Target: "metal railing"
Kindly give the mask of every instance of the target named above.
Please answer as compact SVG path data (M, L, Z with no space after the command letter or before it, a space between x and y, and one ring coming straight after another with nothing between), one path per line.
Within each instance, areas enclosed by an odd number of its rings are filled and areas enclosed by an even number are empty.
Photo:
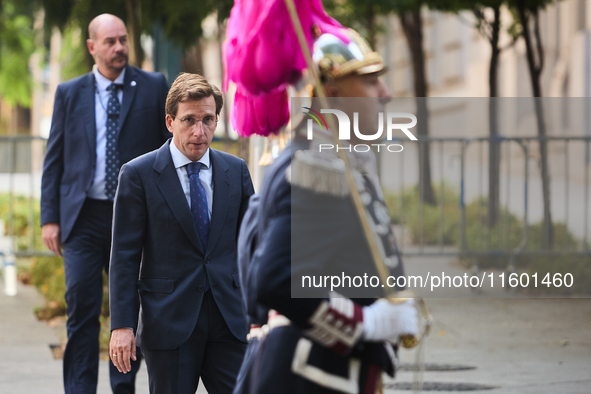
M475 138L422 138L418 141L392 141L403 146L407 155L399 154L397 158L385 166L386 154L381 157L381 178L386 190L398 196L398 207L390 207L399 223L397 234L401 250L407 256L455 256L472 257L495 256L512 258L517 255L539 256L562 255L578 255L591 256L589 241L590 204L589 153L591 137L495 137ZM553 170L550 177L551 202L554 224L559 223L563 226L562 235L551 248L546 245L534 248L530 244L532 224L532 198L540 209L543 205L542 195L533 191L532 183L541 186L541 176L531 161L539 162L538 144L543 141L547 144L549 165ZM438 188L437 203L429 208L429 204L418 201L410 207L405 206L405 198L400 197L410 189L419 186L416 195L424 195L416 175L409 177L407 168L415 164L419 144L429 144L432 173L432 185ZM497 144L500 154L499 175L499 187L503 193L499 200L502 213L496 226L491 230L484 219L488 211L485 200L488 196L488 188L484 186L488 177L489 166L487 154L490 142ZM449 218L445 213L444 190L457 192L457 216ZM521 239L516 246L509 237L512 224L509 215L520 219ZM444 241L444 228L448 222L457 223L457 243L453 244ZM469 221L467 217L469 203L477 204L477 211ZM436 242L427 242L426 232L429 222L431 234L437 233ZM433 218L426 216L426 209L438 212L437 224L433 226ZM387 185L392 173L398 178L394 187ZM577 212L576 229L573 233L573 205ZM407 217L414 217L411 231ZM409 231L413 232L411 243L407 240ZM459 165L450 165L449 161L459 161ZM575 237L575 242L567 235L567 231ZM562 169L558 170L557 162L561 162ZM491 238L496 238L497 242L493 246ZM577 176L572 175L574 167ZM542 221L540 216L534 222ZM468 242L469 234L472 242Z
M24 135L16 136L0 136L0 213L6 224L6 237L10 237L17 256L50 255L49 251L41 247L39 220L39 199L43 157L45 153L46 139L39 137Z

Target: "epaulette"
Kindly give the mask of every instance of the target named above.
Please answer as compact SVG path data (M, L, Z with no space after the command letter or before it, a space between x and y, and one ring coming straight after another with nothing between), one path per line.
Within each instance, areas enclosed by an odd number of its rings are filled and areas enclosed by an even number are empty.
M321 194L325 194L344 197L350 194L350 191L346 175L344 162L340 158L325 154L309 150L298 150L295 153L290 166L286 170L286 177L289 183L295 186Z

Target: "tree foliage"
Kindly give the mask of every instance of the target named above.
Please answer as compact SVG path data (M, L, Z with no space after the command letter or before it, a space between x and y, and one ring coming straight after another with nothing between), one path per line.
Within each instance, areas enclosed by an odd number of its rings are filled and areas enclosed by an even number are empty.
M371 0L364 1L362 0L326 0L323 3L327 12L342 24L359 32L373 47L375 44L375 34L384 30L384 27L378 22L377 17L380 13L379 1Z
M84 30L95 16L104 13L110 13L118 16L126 22L130 20L129 12L137 12L140 33L151 34L153 27L158 24L162 27L167 37L184 48L192 47L202 34L202 21L212 13L217 12L219 19L223 20L227 18L233 4L233 0L204 0L197 2L193 0L168 0L164 2L159 0L133 0L134 7L128 8L129 0L124 1L116 0L103 0L99 2L91 0L37 0L46 11L45 16L45 25L48 35L53 27L57 27L63 32L67 26L75 20Z
M542 181L542 191L544 211L543 229L544 233L544 241L547 248L552 249L554 241L554 228L552 221L550 196L550 175L547 142L547 130L544 115L543 102L537 98L542 97L541 75L543 70L545 54L542 39L540 23L540 12L546 8L554 0L510 0L509 3L515 11L521 26L521 33L526 45L526 56L533 96L538 129L540 158L540 166Z
M375 48L377 31L381 28L378 23L378 15L396 14L399 18L403 33L406 39L412 64L414 94L417 99L417 117L422 120L417 125L419 137L419 173L420 195L421 201L431 204L435 204L435 196L431 182L430 155L429 142L425 140L429 135L429 114L424 97L428 97L428 83L426 73L426 62L423 38L423 24L421 12L424 6L435 7L438 2L433 0L330 0L326 2L327 12L347 26L359 29L369 42L371 46Z
M489 144L489 175L488 180L489 186L488 207L488 225L490 229L496 225L500 214L500 189L499 185L500 175L500 147L498 141L499 132L498 109L498 102L494 98L498 96L498 70L502 51L514 45L519 37L519 32L514 18L508 26L502 26L501 15L502 7L506 6L507 0L480 0L476 1L466 0L450 0L448 5L450 11L457 13L465 9L474 15L474 27L489 44L491 49L488 74L489 90L489 117L488 122L490 139ZM501 47L501 33L504 28L512 39L509 45Z
M167 37L184 48L193 46L198 38L202 36L202 23L205 18L214 13L218 13L218 20L222 21L228 18L233 4L233 0L203 0L197 3L193 0L176 0L164 2L157 0L141 0L142 14L143 21L148 31L154 24L158 24L162 26Z
M50 38L53 27L58 27L62 33L72 22L76 22L82 29L86 29L91 20L98 15L104 13L110 13L120 17L124 20L126 20L125 2L114 0L103 0L99 2L91 0L38 0L38 6L44 10L44 22L45 36ZM85 38L87 38L87 31L86 34Z
M85 37L83 33L84 29L79 27L77 23L70 23L64 30L62 36L61 51L59 59L61 66L61 80L69 80L81 75L88 71L88 53L85 41Z
M31 104L31 94L33 83L29 68L29 59L34 51L33 18L29 7L30 1L0 0L0 94L5 101L12 105L20 105L28 108Z

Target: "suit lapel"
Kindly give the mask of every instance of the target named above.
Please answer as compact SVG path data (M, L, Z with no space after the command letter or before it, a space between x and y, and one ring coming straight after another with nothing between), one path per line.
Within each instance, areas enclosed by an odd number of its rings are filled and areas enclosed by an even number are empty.
M218 239L221 235L229 203L230 193L230 184L227 172L229 167L218 152L210 148L210 157L212 164L214 190L213 191L212 218L211 217L210 231L206 254L213 250Z
M86 117L86 132L92 156L96 158L96 125L95 102L95 93L94 76L91 72L86 75L83 81L81 88L81 98L83 102L83 112Z
M120 127L118 133L119 133L123 126L127 116L134 101L137 89L136 73L133 67L127 66L124 81L123 94L121 111L120 120Z
M174 216L181 226L193 245L202 253L204 254L192 216L171 157L169 143L165 143L158 151L154 166L154 170L160 174L160 176L157 181L157 186L164 197Z

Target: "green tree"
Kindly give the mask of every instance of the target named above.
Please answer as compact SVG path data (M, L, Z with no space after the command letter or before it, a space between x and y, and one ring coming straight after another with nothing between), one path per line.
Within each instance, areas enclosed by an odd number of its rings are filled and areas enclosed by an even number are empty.
M497 224L499 213L500 191L499 185L500 175L500 147L496 139L499 135L498 114L498 102L496 98L498 95L498 72L499 58L502 50L499 44L501 25L501 8L504 2L503 0L491 0L478 3L473 6L472 11L476 19L476 28L489 42L491 49L491 54L489 62L489 136L491 137L489 141L489 175L488 224L489 228L493 228ZM486 8L492 8L492 19L487 18L485 11Z
M554 235L550 205L550 180L547 143L547 132L544 117L544 112L542 100L541 74L544 66L544 50L540 30L540 12L545 9L548 5L555 2L552 0L511 0L510 4L517 15L521 30L526 46L526 55L534 101L535 111L538 129L541 173L544 214L543 224L544 242L547 247L551 249L553 245Z
M171 39L185 50L195 45L202 34L201 24L204 18L217 11L220 22L228 18L233 0L206 0L198 2L191 0L171 0L164 2L157 0L127 0L123 2L115 0L104 0L100 2L89 0L37 0L45 11L45 21L46 37L50 36L52 27L58 27L63 33L68 26L74 23L84 30L85 38L88 35L86 28L92 19L101 13L110 13L118 16L126 22L130 39L130 64L140 67L144 57L140 41L141 34L151 34L155 25L162 26L167 38ZM93 59L86 51L88 70L93 65Z
M89 0L38 0L38 6L44 10L44 31L47 44L56 26L62 34L67 35L69 29L74 29L79 26L83 38L81 48L84 52L85 56L86 69L90 70L94 62L93 58L85 48L86 44L85 41L88 37L87 27L91 20L98 15L104 13L110 13L118 16L126 22L126 9L125 4L119 1L111 0L104 0L100 2ZM129 31L130 37L130 42L134 42L134 37L138 32ZM131 53L131 59L140 59L143 57L135 53ZM135 62L131 64L136 65L140 63Z
M419 196L421 201L435 206L435 196L432 185L430 158L430 147L429 142L421 141L420 137L429 138L429 111L427 107L428 87L426 72L426 66L423 31L423 21L421 13L422 8L427 5L427 2L422 0L402 0L400 1L387 1L391 6L391 11L395 12L399 17L402 28L410 51L413 68L413 74L414 90L416 98L417 116L420 120L417 124L417 130L419 137Z
M498 96L498 68L500 52L504 49L499 46L500 31L501 27L500 20L501 8L505 0L481 0L477 1L463 0L383 0L388 7L399 16L411 53L416 97L428 97L428 85L425 73L425 61L423 43L421 9L425 7L439 11L456 13L462 10L470 10L476 17L476 27L487 39L491 46L491 56L489 66L489 95L492 99ZM496 140L499 134L497 100L491 99L489 103L489 132L491 139L489 146L489 189L491 196L488 200L489 208L488 222L491 227L495 226L499 213L499 170L500 153L499 146ZM419 151L420 178L419 183L424 194L420 200L434 204L435 200L431 183L429 148L428 144L424 144ZM424 119L422 129L420 122L417 126L419 135L429 136L428 113L425 100L417 100L417 111L420 119ZM492 8L492 18L488 19L485 13L486 8Z
M501 23L501 9L506 4L506 0L480 0L476 2L468 0L451 0L449 4L450 10L457 12L461 10L467 10L473 13L475 20L474 27L487 41L490 45L491 51L488 74L489 90L489 132L490 139L489 144L489 191L487 223L490 229L495 226L499 218L500 191L499 187L500 171L500 146L498 140L499 135L498 112L498 75L499 62L502 51L513 46L519 37L515 30L515 21L506 29L512 37L512 41L508 46L500 47Z
M84 29L80 27L77 23L74 22L67 25L62 34L60 59L61 67L61 80L69 80L79 76L87 72L89 67L88 62L88 52L85 40L85 36L81 33Z
M29 68L29 60L34 51L33 17L29 1L0 0L0 94L5 101L14 107L18 105L28 108L31 104L31 94L33 83Z
M162 25L167 37L171 39L180 45L185 49L193 46L198 39L202 36L202 23L205 18L214 13L218 13L218 20L221 22L228 18L231 9L233 4L233 0L205 0L198 2L191 0L175 0L164 2L157 0L136 0L141 2L142 14L142 20L145 25L145 31L148 32L154 24L158 24Z
M371 0L367 1L359 0L325 0L323 3L327 12L334 18L345 26L355 29L368 41L372 48L375 48L377 33L384 28L378 23L378 17L381 12L379 5L380 1Z
M377 33L381 28L377 22L379 16L394 13L398 16L408 45L412 63L414 94L416 98L417 116L419 120L417 124L417 130L419 137L419 193L421 201L432 205L436 203L431 180L431 172L429 143L423 139L429 137L429 113L425 97L428 97L428 86L426 74L426 66L423 35L423 25L421 10L428 6L435 7L438 1L432 0L331 0L326 2L326 9L331 15L345 25L360 30L366 37L371 45L375 48L375 38Z

